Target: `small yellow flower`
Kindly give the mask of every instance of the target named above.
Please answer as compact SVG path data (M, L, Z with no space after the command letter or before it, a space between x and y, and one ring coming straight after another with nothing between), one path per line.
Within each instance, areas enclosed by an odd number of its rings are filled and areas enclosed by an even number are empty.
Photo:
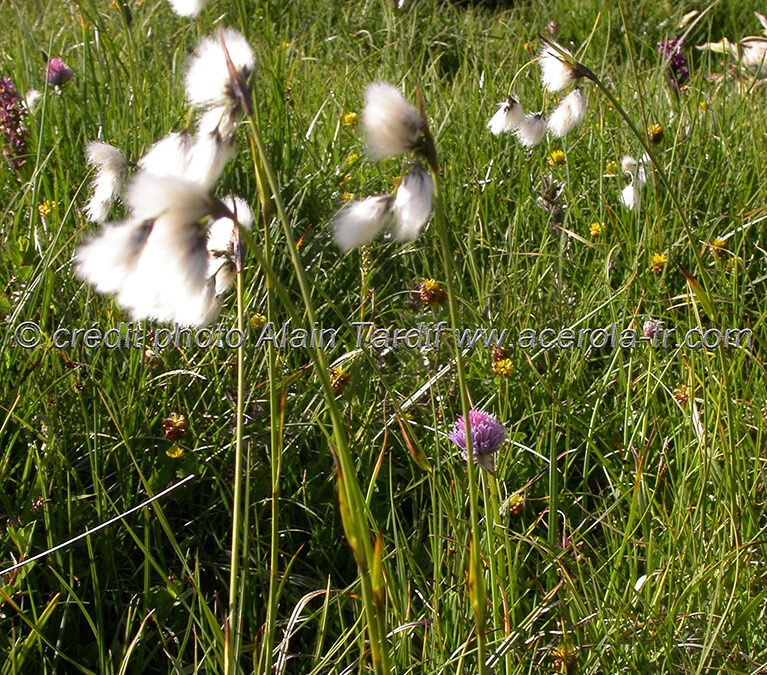
M701 100L699 103L699 110L704 111L708 110L709 105L707 100Z
M356 125L358 121L358 114L355 112L349 112L343 115L343 121L344 125L350 127Z
M252 328L257 329L262 328L266 324L267 320L266 316L260 313L256 313L250 318L249 323Z
M618 176L618 164L615 160L611 160L606 163L605 170L605 176L609 177Z
M654 123L648 126L648 135L652 143L657 144L661 142L663 135L663 129L660 124Z
M354 196L351 192L347 191L344 191L341 196L342 201L348 201L353 200Z
M339 184L340 187L344 187L353 181L352 177L350 174L346 174L340 179Z
M513 372L514 368L513 361L509 358L503 358L493 362L492 367L493 374L505 377L509 376Z
M652 254L650 261L651 269L655 274L661 274L665 266L666 262L666 255L660 251L656 253Z
M37 205L37 209L39 214L41 218L48 216L53 210L56 206L56 202L52 200L46 200Z
M281 44L281 45L283 49L287 49L291 46L291 42L289 41L283 41Z
M169 458L174 459L180 459L183 455L183 450L178 444L174 444L166 450L166 454Z
M563 151L558 149L551 152L548 156L547 161L548 165L552 167L556 166L560 166L564 165L565 161L565 155Z
M356 153L352 153L348 156L347 161L347 165L350 166L356 162L359 158L359 155Z
M724 258L727 254L726 242L723 238L716 237L708 243L709 251L711 257L720 258Z
M603 231L603 227L601 223L597 222L592 222L589 227L589 230L591 237L598 237Z

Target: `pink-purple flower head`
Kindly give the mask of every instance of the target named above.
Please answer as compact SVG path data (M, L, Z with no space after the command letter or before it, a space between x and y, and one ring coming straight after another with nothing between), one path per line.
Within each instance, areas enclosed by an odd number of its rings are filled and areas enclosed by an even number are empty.
M60 59L56 57L49 59L45 69L48 84L52 86L61 86L73 77L73 71Z
M506 432L504 426L497 421L491 414L472 408L469 412L469 423L471 439L472 454L475 462L482 468L492 473L495 469L495 454L504 440ZM465 459L467 453L465 427L463 415L459 415L456 422L448 435L448 439L461 449L462 454Z
M682 52L682 41L677 38L672 38L668 40L662 40L657 42L657 50L666 64L668 81L673 90L676 91L689 79L689 66L687 61Z
M25 161L27 132L24 123L25 109L11 79L0 75L0 146L2 146L2 156L12 168L19 168Z

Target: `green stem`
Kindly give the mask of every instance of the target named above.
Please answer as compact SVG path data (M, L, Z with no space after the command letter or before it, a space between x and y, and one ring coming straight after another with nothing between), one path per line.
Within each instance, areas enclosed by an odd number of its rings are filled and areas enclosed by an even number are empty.
M480 547L478 507L477 468L473 460L469 414L470 406L462 353L455 339L458 326L458 315L453 277L455 273L446 221L441 201L440 180L435 166L431 170L434 186L434 220L440 242L441 257L448 299L449 314L455 349L455 361L466 440L467 468L470 507L471 577L474 581L474 586L470 590L476 626L478 670L479 675L486 675L485 659L485 589Z
M276 349L271 345L268 355L268 369L270 412L270 453L271 475L271 505L269 583L266 618L260 658L259 672L270 673L272 669L274 639L276 627L276 617L278 586L279 550L279 483L281 472L282 440L282 420L280 396L277 386ZM272 258L271 237L266 202L261 206L264 214L264 257L268 260ZM275 317L273 284L267 282L267 321L272 322ZM254 163L259 172L260 163ZM259 182L263 183L263 176L259 176Z
M235 450L234 491L232 511L232 534L230 564L228 627L225 664L225 675L233 675L238 668L241 637L238 605L240 598L238 581L239 573L239 547L241 532L242 490L242 457L243 423L244 371L244 350L242 344L237 350L237 384ZM237 325L240 335L244 335L242 273L238 268L235 275L236 287Z
M384 618L377 610L373 594L370 573L372 566L373 552L366 520L366 505L357 481L354 463L347 441L344 421L338 408L330 380L327 359L320 347L314 347L310 353L330 415L335 443L335 452L342 481L346 503L349 509L354 539L363 549L355 551L364 605L367 619L371 654L376 673L383 675L390 673L389 657ZM251 131L272 195L302 296L308 325L312 326L315 322L315 314L304 269L296 248L285 209L280 194L279 186L255 121L251 116ZM300 324L305 322L299 317ZM354 551L354 543L350 542Z

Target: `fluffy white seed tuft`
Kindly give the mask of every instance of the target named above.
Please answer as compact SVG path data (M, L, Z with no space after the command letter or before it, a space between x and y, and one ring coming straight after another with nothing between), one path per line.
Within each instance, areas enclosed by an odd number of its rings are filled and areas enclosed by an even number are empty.
M374 160L414 150L418 145L424 125L420 115L395 87L385 82L375 82L367 86L364 95L364 104L362 119L366 137L368 155Z
M638 188L635 184L631 183L624 187L621 193L621 201L629 210L633 210L635 207L639 210L641 196Z
M370 243L389 223L391 218L391 199L387 196L376 196L360 201L351 201L336 214L331 223L335 243L341 250L345 252L361 245Z
M141 169L153 175L163 177L176 177L195 183L205 190L210 190L217 181L234 151L234 135L222 136L207 114L201 118L200 127L194 137L185 132L174 132L154 144L138 163Z
M133 219L125 222L105 226L99 234L80 246L75 256L75 272L79 278L91 284L98 293L117 293L135 268L136 263L154 223L150 220Z
M538 62L541 70L541 77L544 88L552 92L560 91L574 82L576 78L576 69L572 64L562 59L561 55L551 45L545 44L541 50ZM557 45L564 53L571 57L573 55L566 49Z
M236 225L229 217L215 219L209 226L206 246L209 256L208 277L214 279L215 295L220 297L228 291L234 281L234 268L233 261L240 253L237 249L238 242ZM254 221L254 215L248 204L240 197L227 197L221 201L233 214L241 226L250 230Z
M197 16L208 2L208 0L169 0L170 5L175 13L180 16L191 17Z
M547 123L548 129L552 136L556 138L561 138L582 121L586 110L586 97L580 89L576 87L562 100L549 117Z
M432 179L429 173L420 167L414 167L402 180L396 192L392 208L395 219L395 224L393 232L395 238L400 241L415 240L428 220L432 207L433 185Z
M175 176L156 175L145 170L138 173L129 181L126 191L125 201L136 217L146 219L157 218L167 212L172 213L175 221L197 222L214 211L217 202L197 183Z
M86 218L92 222L102 222L106 219L112 204L120 191L128 163L124 154L118 149L108 144L98 141L92 141L86 147L86 162L97 169L92 184L93 193L85 209Z
M546 122L541 113L534 113L528 114L523 118L515 132L516 137L521 144L526 147L531 147L537 145L544 137L546 130Z
M494 135L513 131L518 128L524 118L524 114L517 100L510 97L506 101L499 102L496 111L487 124L487 129Z
M33 114L37 110L42 99L42 95L40 91L35 89L31 89L25 93L25 103L26 107L30 114Z
M185 78L185 88L189 104L205 107L220 106L235 107L243 103L238 97L238 89L249 87L249 81L255 67L254 55L250 46L242 34L231 28L226 28L213 37L204 38L199 44L188 62ZM227 52L235 71L231 74L226 56Z

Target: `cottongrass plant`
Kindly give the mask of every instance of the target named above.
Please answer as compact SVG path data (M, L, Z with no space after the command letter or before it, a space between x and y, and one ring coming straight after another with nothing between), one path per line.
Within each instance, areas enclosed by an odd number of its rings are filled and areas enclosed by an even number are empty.
M208 249L206 229L200 223L209 218L220 219L231 233L234 216L231 209L194 183L177 177L159 176L146 172L140 172L130 180L125 199L133 214L125 221L106 225L99 234L80 247L76 255L76 273L82 279L92 284L98 293L115 294L117 303L129 311L134 320L151 319L183 325L206 325L216 318L220 304L217 288L217 269L209 276L210 259L227 253ZM215 220L216 243L221 240L219 221Z
M178 15L184 17L194 17L198 15L207 4L209 0L168 0L173 11Z
M586 97L581 88L576 86L563 98L547 118L540 112L525 114L517 99L510 95L507 100L499 103L496 111L487 124L488 130L494 135L505 133L514 133L520 144L527 149L541 143L547 131L554 138L561 138L581 123L585 115L587 104ZM543 89L550 92L559 92L573 85L586 75L586 70L579 64L573 60L571 52L555 43L545 42L538 57Z
M123 152L111 145L100 141L92 141L86 147L86 161L88 165L97 168L92 183L92 196L85 208L85 214L87 219L92 222L103 222L108 216L112 204L122 189L124 176L129 164Z
M374 671L380 675L391 673L385 613L385 578L382 573L383 555L380 536L375 548L371 541L366 502L356 476L356 470L347 435L347 425L338 406L326 354L319 345L313 345L309 352L320 385L332 426L332 453L336 465L339 506L344 533L357 564L368 635L369 651ZM266 226L263 251L245 234L243 238L269 280L268 305L271 309L272 296L275 292L297 326L316 326L316 315L308 280L281 196L281 191L255 119L251 113L249 122L254 149L253 160L257 184L268 185L285 241L285 248L290 256L304 305L302 313L295 306L271 265L271 239ZM267 617L259 662L259 672L271 672L277 596L276 571L279 533L276 519L278 504L275 493L272 500L272 552ZM273 404L272 441L272 483L275 487L279 478L279 458L275 456L280 451L278 399L277 391L270 383L270 400ZM266 213L269 199L262 191L262 210ZM231 653L227 661L233 669L237 656ZM232 650L239 651L239 645L236 641ZM270 358L270 374L273 373L273 362Z
M393 85L376 81L366 88L362 119L369 156L375 160L403 153L412 153L417 160L424 160L430 171L431 180L427 180L425 172L417 166L402 181L394 198L392 210L398 221L394 235L409 239L417 236L433 207L446 286L451 328L457 329L459 324L457 298L454 283L455 270L448 231L439 191L439 166L433 138L428 125L419 91L418 95L420 112L411 105ZM485 587L479 535L478 496L476 468L473 459L469 396L462 353L455 342L454 355L464 428L470 507L469 580L469 595L475 618L476 630L478 672L482 675L486 672L485 657ZM355 224L342 209L333 222L337 240L339 222L343 223L344 232L354 231ZM357 222L356 226L362 230L362 222Z
M114 294L119 305L128 310L134 319L151 319L183 325L204 326L215 320L221 310L222 300L234 280L236 284L237 329L244 332L241 237L253 222L253 213L243 200L232 197L222 202L209 194L234 152L234 132L239 119L252 114L251 89L255 63L252 50L240 32L227 28L201 41L187 63L184 88L189 104L202 110L195 135L173 132L153 145L137 163L138 172L128 181L125 196L128 217L122 222L107 225L79 249L75 257L77 276L92 284L98 292ZM242 618L242 585L240 542L245 539L249 479L245 475L245 509L243 509L243 466L244 358L242 344L237 350L237 386L231 559L229 585L229 604L224 638L223 671L230 674L238 669ZM103 143L91 143L87 150L88 161L95 166L94 193L85 210L90 220L104 221L123 181L123 173L130 165L119 150Z
M228 28L219 31L216 37L204 38L188 61L185 74L185 93L189 104L202 109L196 132L192 135L186 131L172 132L152 145L136 163L138 168L159 177L178 177L195 183L205 190L213 188L234 153L236 124L252 110L251 93L254 59L252 50L243 36L237 31ZM93 140L86 148L86 160L97 169L93 182L93 195L86 208L86 217L93 222L103 222L120 191L125 172L131 165L120 150L104 143Z
M496 112L491 118L487 124L488 130L494 135L499 135L502 133L512 132L518 128L524 119L524 113L518 101L514 97L510 96L505 101L498 102Z
M549 133L555 138L560 138L564 136L582 121L585 115L587 103L585 96L580 87L575 87L559 104L549 116L546 123Z
M528 148L532 147L540 143L544 137L546 132L546 121L541 112L526 114L522 119L514 131L515 135L522 146Z
M641 209L641 197L646 181L646 174L645 165L648 160L647 154L638 161L629 155L625 155L621 161L621 166L622 174L627 183L621 193L621 201L626 208L630 210L636 210L638 214Z
M341 209L330 223L336 245L344 252L369 243L385 229L390 226L394 238L399 241L413 241L418 237L431 215L434 187L431 175L420 164L421 159L431 166L435 161L433 144L426 120L403 96L394 86L383 82L374 82L367 87L364 94L365 102L362 115L368 156L374 161L403 153L413 153L416 159L407 174L403 176L394 194L369 197L363 200L353 200Z

